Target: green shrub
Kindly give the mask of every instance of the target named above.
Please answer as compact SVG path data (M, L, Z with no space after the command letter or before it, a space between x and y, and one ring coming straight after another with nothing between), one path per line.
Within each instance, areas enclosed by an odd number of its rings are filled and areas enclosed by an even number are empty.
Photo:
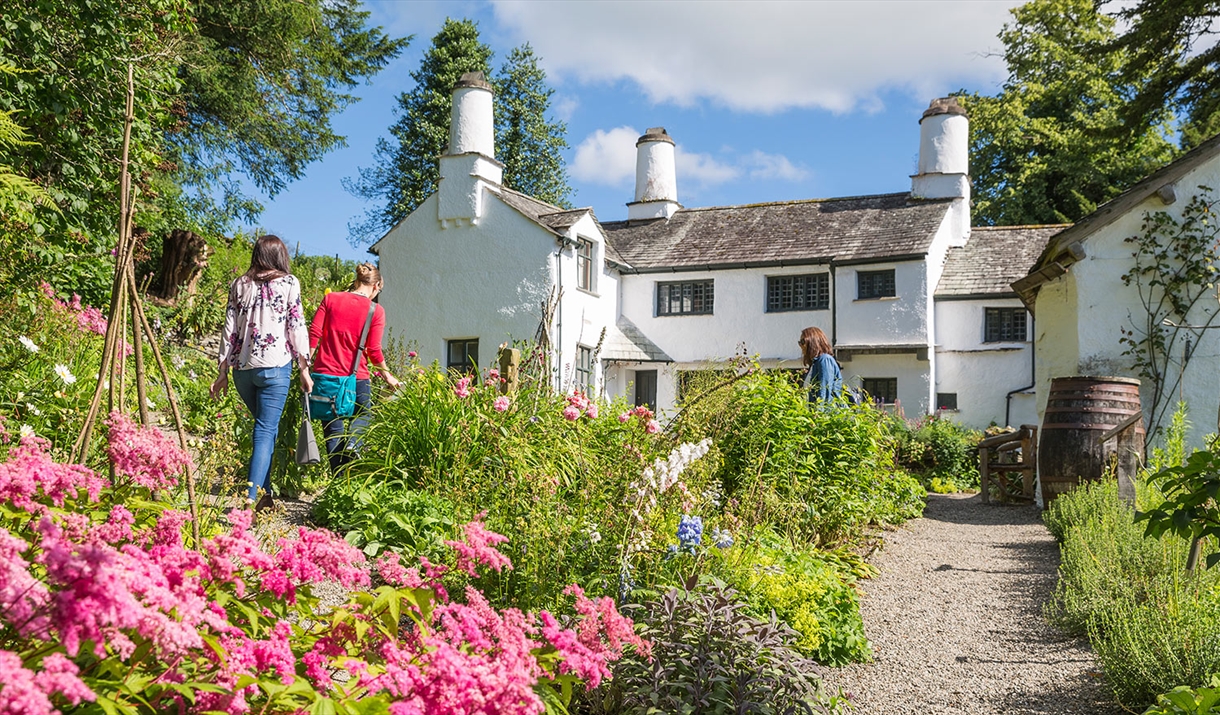
M1220 714L1220 682L1213 678L1212 687L1193 689L1186 686L1179 686L1167 693L1158 696L1157 703L1145 711L1144 715L1215 715Z
M732 589L717 582L707 582L671 590L658 599L628 611L637 624L643 624L641 635L652 642L653 661L629 654L613 666L613 679L591 692L578 695L572 712L590 715L646 715L652 713L756 713L763 715L792 712L837 713L847 710L845 698L826 694L817 675L817 665L792 647L796 634L773 617L763 621L748 614Z
M858 595L853 585L854 577L850 570L828 553L807 548L795 549L770 538L764 543L749 544L733 555L737 568L729 571L725 576L749 604L751 613L764 618L773 612L797 632L795 648L823 664L836 666L867 660L871 655L859 609Z
M454 506L442 497L411 490L396 481L388 481L372 476L361 477L346 475L333 480L313 509L314 518L342 534L348 542L363 549L368 556L375 556L385 549L437 558L445 552L444 540L455 538Z
M912 424L900 418L894 418L894 430L898 439L897 464L917 477L932 491L943 493L977 490L980 485L978 466L978 442L984 437L981 432L964 426L938 415L930 415Z
M766 524L797 541L807 541L817 545L832 545L857 536L863 526L875 523L897 523L922 514L926 492L913 478L895 467L894 440L888 417L871 406L840 403L811 408L803 390L781 374L758 373L733 385L731 399L736 403L731 410L718 411L715 403L694 408L707 414L690 420L710 426L722 460L718 475L731 511L736 511L747 528Z
M1143 526L1134 522L1135 508L1119 498L1115 480L1087 484L1055 499L1047 515L1047 524L1062 542L1060 580L1047 613L1053 622L1069 631L1088 636L1118 701L1129 707L1141 707L1178 685L1201 686L1220 671L1220 572L1203 570L1189 575L1185 570L1190 543L1170 534L1159 540L1145 538ZM1153 493L1140 489L1146 497Z

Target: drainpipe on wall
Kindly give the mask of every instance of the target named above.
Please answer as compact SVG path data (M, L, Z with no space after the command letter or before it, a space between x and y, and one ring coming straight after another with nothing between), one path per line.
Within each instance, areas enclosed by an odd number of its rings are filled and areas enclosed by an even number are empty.
M1030 368L1030 384L1026 386L1018 388L1008 392L1006 396L1005 427L1010 426L1010 419L1011 399L1014 394L1036 387L1036 352L1035 345L1036 329L1035 320L1031 313L1030 320L1030 349L1031 353Z
M565 245L564 241L560 238L559 247L555 256L557 294L557 301L555 317L556 325L556 354L558 359L557 372L554 378L556 391L562 391L563 372L562 367L563 348L562 337L562 315L563 311L562 288L562 255Z
M837 286L835 268L833 261L830 265L829 279L831 284L829 288L831 300L832 325L831 344L834 347L837 343L837 307L838 303L836 290Z

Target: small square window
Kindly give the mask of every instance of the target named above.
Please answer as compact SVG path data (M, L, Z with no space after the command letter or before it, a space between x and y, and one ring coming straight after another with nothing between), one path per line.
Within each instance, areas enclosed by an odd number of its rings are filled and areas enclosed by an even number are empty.
M958 411L957 400L957 393L937 393L937 404L936 409L939 411Z
M703 315L712 314L714 297L713 280L703 281L669 282L657 282L657 316L680 315Z
M891 269L876 271L857 271L858 291L858 299L872 299L896 296L895 270Z
M594 382L592 349L584 346L577 346L577 357L574 371L575 373L575 387L586 395L593 394Z
M447 368L467 373L478 368L478 339L458 339L447 341Z
M767 276L767 312L825 310L829 309L829 273L819 273L817 274L786 276Z
M986 308L985 313L985 333L984 342L1025 342L1027 338L1027 314L1025 308Z
M591 291L594 289L594 281L593 261L594 247L593 242L582 238L578 242L576 258L577 262L577 284L578 288Z
M898 398L897 389L897 378L863 378L862 383L862 387L864 391L869 397L873 401L880 404L894 404Z

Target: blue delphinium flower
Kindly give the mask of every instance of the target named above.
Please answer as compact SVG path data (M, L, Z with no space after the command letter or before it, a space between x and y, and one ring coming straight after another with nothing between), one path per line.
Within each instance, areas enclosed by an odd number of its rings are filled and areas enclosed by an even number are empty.
M731 547L734 542L732 537L729 531L717 528L713 530L712 538L713 546L719 549L725 549Z
M671 560L679 555L679 546L676 544L670 544L667 548L664 558L666 561Z
M681 548L694 552L697 546L701 545L703 530L703 523L701 517L695 516L684 515L681 520L677 530L677 537L680 543Z

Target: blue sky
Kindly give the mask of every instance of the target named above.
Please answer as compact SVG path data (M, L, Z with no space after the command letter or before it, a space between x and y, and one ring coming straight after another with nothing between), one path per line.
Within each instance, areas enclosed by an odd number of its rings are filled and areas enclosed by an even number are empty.
M495 67L510 48L528 41L533 45L556 91L552 110L569 125L566 157L576 206L592 206L601 220L623 219L632 193L635 140L647 127L665 126L678 145L679 200L688 207L904 191L918 155L918 118L931 99L961 88L992 94L1005 76L997 34L1017 3L1006 0L832 0L801 2L611 2L585 1L449 2L366 0L373 21L395 36L415 35L405 53L356 93L362 98L334 121L349 144L308 168L307 176L266 202L260 226L308 253L360 258L368 255L347 243L347 224L369 205L343 191L341 180L371 163L375 144L395 119L396 96L412 87L410 76L447 16L477 20L483 39L495 50Z

